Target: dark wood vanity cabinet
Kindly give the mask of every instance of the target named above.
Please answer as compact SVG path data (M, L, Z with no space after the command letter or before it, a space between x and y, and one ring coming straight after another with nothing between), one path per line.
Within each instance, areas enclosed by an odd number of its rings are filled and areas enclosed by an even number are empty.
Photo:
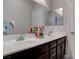
M18 58L23 59L63 59L64 55L65 55L66 47L66 36L63 37L53 41L39 46L26 50L15 53L7 56L4 56L3 59L20 59Z

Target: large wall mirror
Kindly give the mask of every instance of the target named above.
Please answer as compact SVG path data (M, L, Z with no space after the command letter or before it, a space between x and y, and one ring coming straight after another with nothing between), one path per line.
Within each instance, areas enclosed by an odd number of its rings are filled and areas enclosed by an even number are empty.
M19 34L28 33L29 32L29 28L33 26L42 26L40 25L49 26L62 26L63 24L63 8L62 7L56 8L53 10L52 3L51 4L52 0L3 0L3 25L4 29L3 30L4 34L10 34L8 35L13 34Z
M45 15L45 25L48 26L63 26L63 8L58 8L53 11L51 10L46 12Z

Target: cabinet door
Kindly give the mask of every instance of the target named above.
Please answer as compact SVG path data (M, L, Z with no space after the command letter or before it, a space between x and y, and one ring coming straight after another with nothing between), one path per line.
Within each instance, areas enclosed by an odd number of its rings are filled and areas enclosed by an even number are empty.
M43 54L49 51L49 45L48 44L44 44L44 45L39 46L34 49L35 57L38 57Z
M56 52L50 55L50 59L56 59Z
M4 57L2 58L4 59L13 59L12 56L6 56Z
M62 59L62 45L58 45L57 48L57 59Z
M56 59L56 47L52 49L50 51L50 59Z
M62 57L64 57L65 53L65 46L63 41L62 46Z
M36 59L49 59L49 52L47 52L37 57Z
M15 53L7 56L6 57L5 55L3 59L35 59L34 56L34 54L33 49L28 49L30 50L26 50Z

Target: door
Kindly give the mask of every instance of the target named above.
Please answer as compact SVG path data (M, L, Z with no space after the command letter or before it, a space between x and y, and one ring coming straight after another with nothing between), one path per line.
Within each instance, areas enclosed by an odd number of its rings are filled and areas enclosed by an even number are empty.
M70 2L69 0L67 4L68 4L67 10L68 8L68 12L66 13L70 14L68 16L68 22L67 20L68 26L68 52L70 59L75 59L75 1L74 0L70 0Z
M71 42L70 41L71 45L70 44L71 48L72 54L72 59L75 59L75 16L74 12L75 14L74 8L75 10L75 5L74 7L75 3L74 1L71 1L70 6L70 32L69 30L70 34L70 38Z

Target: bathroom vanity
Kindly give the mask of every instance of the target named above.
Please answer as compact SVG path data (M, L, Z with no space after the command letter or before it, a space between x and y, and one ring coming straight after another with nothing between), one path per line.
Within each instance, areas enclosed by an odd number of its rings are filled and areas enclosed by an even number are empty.
M44 38L34 38L36 39L32 38L33 39L30 38L30 40L35 39L34 40L36 41L31 42L33 41L29 41L27 43L27 39L29 39L29 38L28 38L23 41L18 42L14 41L14 43L13 43L6 41L8 42L8 46L6 42L4 42L4 47L3 51L4 49L3 55L4 53L4 57L2 58L7 59L20 59L18 58L23 59L63 59L64 56L66 51L66 34L64 33L56 33L51 36L47 36ZM9 44L10 43L12 44Z

